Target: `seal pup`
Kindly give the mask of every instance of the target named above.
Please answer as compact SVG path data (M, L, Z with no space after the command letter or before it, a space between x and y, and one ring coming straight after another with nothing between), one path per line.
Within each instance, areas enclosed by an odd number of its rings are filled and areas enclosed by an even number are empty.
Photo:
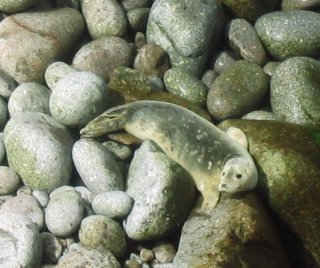
M234 128L229 131L231 135L245 140L239 143L208 121L194 113L184 108L174 104L156 101L136 101L131 103L111 108L87 124L80 132L82 137L95 137L118 130L122 129L142 140L150 140L156 143L171 159L175 161L188 171L193 178L196 186L202 195L201 211L209 212L215 207L218 202L221 191L232 193L254 189L257 183L258 173L252 157L244 147L248 145L245 134L240 129Z

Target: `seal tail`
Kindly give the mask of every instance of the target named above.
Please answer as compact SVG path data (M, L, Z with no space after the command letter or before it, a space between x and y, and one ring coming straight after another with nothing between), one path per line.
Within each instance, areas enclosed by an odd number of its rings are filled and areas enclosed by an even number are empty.
M99 116L94 119L90 122L83 128L79 131L82 138L92 138L96 137L112 132L119 130L124 129L125 125L127 121L127 116L128 114L127 109L128 105L123 105L114 107L106 111Z

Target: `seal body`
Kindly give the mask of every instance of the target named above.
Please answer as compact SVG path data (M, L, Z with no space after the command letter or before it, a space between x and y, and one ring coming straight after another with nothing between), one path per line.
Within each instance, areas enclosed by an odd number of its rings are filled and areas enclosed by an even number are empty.
M219 191L234 192L249 190L256 186L258 174L254 162L248 152L237 142L211 123L194 113L186 109L176 105L168 103L155 101L138 101L128 104L112 108L101 115L92 121L84 128L80 132L83 137L94 137L117 130L123 129L142 140L151 140L157 144L169 157L178 163L188 171L194 179L197 189L201 192L203 199L202 208L207 211L215 207L219 199Z

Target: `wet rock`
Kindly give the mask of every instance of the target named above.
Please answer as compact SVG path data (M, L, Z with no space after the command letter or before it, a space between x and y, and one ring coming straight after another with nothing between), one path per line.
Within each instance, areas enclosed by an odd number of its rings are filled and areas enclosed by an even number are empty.
M72 153L74 163L77 170L81 178L90 191L94 193L101 193L110 191L115 190L124 190L124 182L120 168L114 157L113 153L109 152L102 144L94 140L90 139L81 139L75 143Z
M243 130L249 140L249 150L257 164L259 175L259 180L258 189L264 200L273 211L291 230L298 238L301 244L300 256L304 247L313 257L319 267L320 262L320 242L318 234L320 231L320 209L318 205L319 201L320 182L319 181L320 172L319 168L320 164L319 159L320 147L320 130L316 129L308 128L293 124L271 121L228 120L222 123L221 128L226 129L232 126L237 127ZM306 264L301 267L311 267Z
M43 83L44 79L44 72L48 65L59 58L68 55L80 37L84 29L84 21L80 13L74 9L70 8L64 8L51 11L42 12L24 13L16 14L6 18L0 24L0 37L2 40L2 44L0 48L0 68L15 79L18 83L35 82Z
M257 108L262 101L268 90L269 84L269 78L264 72L262 68L255 64L245 60L238 61L232 65L215 79L211 88L208 93L207 102L207 107L210 113L215 119L220 120L235 117L239 117Z
M4 140L9 166L17 172L20 176L25 185L29 186L33 190L41 190L49 192L62 185L68 184L71 176L72 164L71 152L73 143L73 139L68 130L56 121L50 116L45 114L32 112L18 113L15 117L10 119L4 130Z
M271 104L274 115L279 120L300 124L310 124L316 126L320 124L320 75L319 77L320 69L320 62L311 58L303 57L294 57L285 61L278 66L271 80L270 88L271 90Z
M16 84L12 77L11 77L5 73L1 70L0 71L0 96L4 98L9 98L9 97L14 89L16 88Z
M79 238L80 242L87 246L91 247L98 250L101 250L102 252L109 251L116 257L122 257L126 250L127 244L126 246L125 234L120 224L110 218L106 216L98 215L93 215L85 218L81 223L79 234Z
M256 267L267 268L290 267L279 238L274 226L266 211L256 196L252 193L227 198L224 194L211 215L191 214L183 227L178 250L173 262L173 267Z
M320 14L312 11L296 10L291 11L279 11L267 14L259 18L256 23L255 27L264 45L270 54L277 60L284 60L296 56L309 56L311 57L320 55L320 34L318 30L320 26Z
M168 52L171 63L175 67L179 66L189 71L196 76L201 74L206 61L209 48L212 49L212 40L217 40L221 29L222 21L222 10L219 2L214 0L206 1L195 0L191 2L186 0L156 0L153 4L151 9L147 27L147 39L148 43L154 42ZM194 16L194 14L201 14L201 16Z
M165 73L164 78L164 83L168 92L172 94L176 95L189 101L194 104L201 106L205 106L207 94L208 91L206 86L195 76L187 72L183 68L177 67L173 67Z
M228 37L230 45L233 49L240 56L244 59L252 62L262 66L266 63L267 59L266 52L256 31L254 27L250 23L243 19L237 18L239 19L233 19L230 23L228 29Z
M42 245L37 226L28 218L24 216L5 212L0 213L0 245L1 251L0 262L3 267L31 267L38 268L41 266L42 254Z
M315 8L320 6L320 1L318 0L282 0L281 6L282 10L286 10L301 9L310 9Z
M16 191L20 183L20 178L18 174L12 169L6 166L0 166L0 195L5 195L13 193Z
M28 83L24 83L19 86L14 90L9 99L8 104L8 110L11 118L18 112L23 112L27 111L32 112L39 112L43 113L50 114L49 105L49 99L51 92L48 88L38 83L34 82L30 82Z
M214 60L213 63L213 70L217 73L219 74L223 72L227 69L239 59L235 54L230 51L222 51L216 55Z
M138 9L134 9L128 12L127 15L129 25L132 30L137 32L140 31L145 31L147 24L147 23L149 16L150 8L136 8Z
M43 260L44 262L53 264L57 262L61 256L62 254L62 249L63 251L62 245L57 237L48 232L44 232L40 234L43 250Z
M127 28L127 19L123 10L121 7L119 2L115 0L82 0L82 12L87 24L88 30L92 39L96 39L101 37L112 36L122 36L126 34Z
M14 0L4 0L0 2L0 11L4 13L15 13L23 11L29 8L41 0L18 0L20 1Z
M138 240L147 240L159 238L173 232L182 225L188 214L193 204L195 192L194 183L188 174L179 166L165 155L155 144L150 141L145 141L142 145L135 153L129 169L127 185L127 192L134 200L134 204L132 209L125 222L125 229L128 236L133 239Z
M73 59L72 66L77 69L85 71L90 71L95 73L104 79L108 81L115 68L119 66L123 66L130 67L133 62L133 51L131 46L122 38L109 36L97 39L83 46L76 54Z

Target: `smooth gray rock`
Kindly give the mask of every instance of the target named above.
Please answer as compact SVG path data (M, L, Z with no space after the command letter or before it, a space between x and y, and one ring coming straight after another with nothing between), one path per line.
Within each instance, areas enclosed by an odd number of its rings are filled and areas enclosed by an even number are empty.
M319 30L320 24L320 14L312 11L296 10L290 11L279 11L266 14L260 17L255 23L255 27L264 45L270 54L277 60L284 60L296 56L309 56L311 57L320 55L320 34Z
M235 54L230 51L226 50L228 51L223 51L218 53L215 57L215 58L213 62L213 68L215 72L219 74L223 72L227 69L239 59Z
M189 101L194 104L201 106L205 106L208 90L206 86L195 76L189 73L182 68L178 67L173 67L167 71L164 76L164 83L167 90L170 93L178 96Z
M73 149L72 153L74 164L81 178L90 191L94 193L101 193L110 191L115 190L124 190L124 182L120 168L114 157L113 153L109 152L102 144L94 140L90 139L81 139L75 143Z
M79 234L79 239L81 243L87 246L98 250L105 251L109 251L116 257L123 257L126 251L127 245L124 231L119 223L106 216L98 215L93 215L85 218L81 223Z
M133 10L133 9L142 8L150 7L153 1L149 0L123 0L121 3L121 4L123 8L126 12Z
M250 112L241 117L243 118L241 119L254 120L277 120L272 112L273 111L267 110L258 110Z
M28 83L24 83L20 85L14 90L9 99L8 104L8 110L11 118L18 112L23 112L27 111L32 112L39 112L43 113L50 114L49 105L49 99L51 92L49 89L41 84L34 82L30 82Z
M45 72L45 80L48 86L51 90L53 90L57 82L62 78L68 74L72 72L76 72L77 70L73 68L69 65L65 63L60 61L55 61L57 62L54 62L48 66Z
M151 9L147 27L147 43L154 42L168 52L172 66L179 66L189 71L193 74L199 76L202 72L209 50L212 50L212 46L219 37L222 24L222 9L219 1L213 0L206 1L196 0L192 1L186 0L155 0ZM201 16L195 16L195 14L201 14Z
M20 195L22 196L18 196L8 199L1 207L1 213L6 212L22 215L23 215L29 218L32 222L36 224L39 230L41 230L44 226L44 214L39 204L36 199L32 196L28 195Z
M137 8L127 12L127 16L130 29L136 32L141 31L145 31L147 24L149 16L150 10L150 8Z
M11 95L12 91L16 88L16 83L12 77L11 77L1 70L0 71L0 96L7 99Z
M22 215L15 214L6 212L2 212L0 215L0 262L2 267L27 267L38 268L41 266L42 254L42 246L38 228L30 219Z
M40 235L42 243L43 251L43 262L52 264L56 263L59 259L61 257L63 248L61 243L57 237L48 232L42 232Z
M132 151L130 147L123 144L112 141L107 141L103 143L103 147L104 145L108 150L114 154L117 159L121 160L125 160L129 159L132 155Z
M167 157L155 144L150 141L145 141L136 152L129 168L127 184L127 192L134 200L134 205L124 224L127 235L132 239L140 241L156 239L172 233L182 226L193 205L195 194L194 182L188 173L177 164Z
M282 0L281 5L282 10L286 10L301 9L310 9L315 8L320 6L320 1L318 0Z
M72 65L75 69L86 71L90 71L95 73L107 81L110 79L110 76L114 70L116 68L120 66L131 66L133 62L133 50L129 43L123 39L118 37L109 36L97 39L83 46L76 54L73 59Z
M4 140L9 166L17 172L20 176L25 185L29 187L33 190L40 190L49 192L62 185L68 184L70 180L72 168L72 159L71 154L73 142L73 138L67 129L50 116L45 114L32 112L18 113L15 117L10 119L4 130Z
M92 39L97 39L102 37L111 36L125 36L127 29L127 19L125 14L118 1L116 0L82 0L82 11L84 18L85 18L89 33Z
M215 79L210 90L209 91L207 99L207 107L211 115L218 120L223 120L229 118L235 118L240 117L258 107L267 93L269 88L269 77L266 75L261 67L251 62L245 60L241 60L233 64Z
M83 218L83 214L84 210L83 206L83 202L79 194L75 191L73 187L69 186L63 186L54 190L50 195L50 199L45 212L45 219L46 225L49 231L54 235L62 237L67 237L74 233L78 228Z
M62 78L56 83L50 96L49 103L50 111L53 117L62 124L69 127L80 127L85 125L104 111L108 102L108 89L104 80L92 72L71 72Z
M20 176L12 169L6 166L0 166L0 195L7 195L15 192L17 189L20 183Z
M282 62L270 61L263 67L264 72L270 76L270 77L274 75L272 74L274 74L276 69L281 63Z
M41 0L3 0L1 1L0 2L0 11L4 13L15 13L23 11L29 8Z
M203 75L201 79L202 83L206 85L209 90L211 88L214 81L218 75L218 73L213 70L207 70Z
M300 124L309 124L317 126L320 122L320 61L311 58L303 57L294 57L285 61L279 65L271 79L270 87L271 89L271 104L273 113L278 120Z

